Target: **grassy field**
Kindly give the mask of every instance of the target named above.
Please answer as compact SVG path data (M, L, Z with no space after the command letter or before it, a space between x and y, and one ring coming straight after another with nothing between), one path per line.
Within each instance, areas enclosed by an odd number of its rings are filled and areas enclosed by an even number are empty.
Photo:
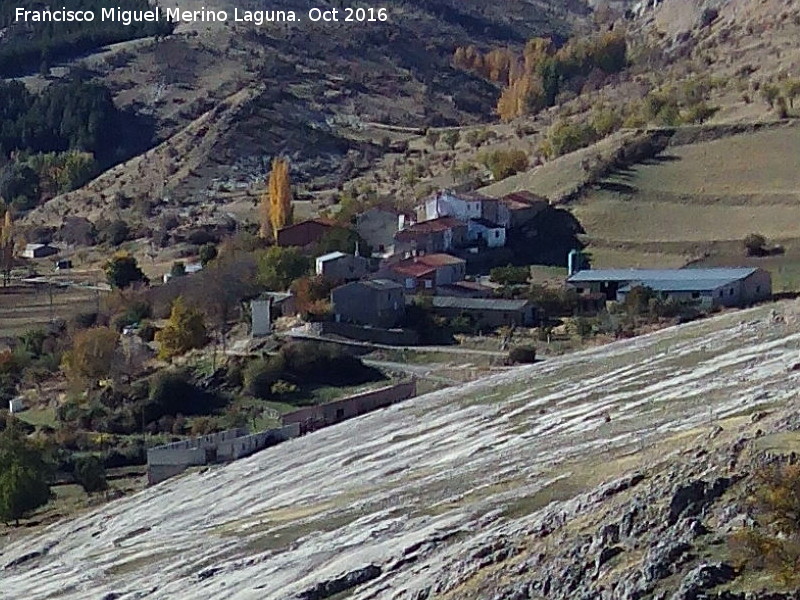
M800 288L800 173L794 161L786 159L800 152L800 126L786 126L687 145L670 147L656 159L612 175L570 207L586 230L586 237L595 267L676 267L692 262L708 266L760 266L772 272L775 291L792 291ZM761 233L772 244L781 244L785 254L760 258L747 257L741 242L750 233Z

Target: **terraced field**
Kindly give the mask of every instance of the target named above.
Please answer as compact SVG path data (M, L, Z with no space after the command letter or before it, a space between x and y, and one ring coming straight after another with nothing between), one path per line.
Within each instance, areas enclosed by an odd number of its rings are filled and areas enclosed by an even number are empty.
M773 272L777 290L800 290L800 162L797 158L800 148L800 127L786 125L750 133L730 136L712 141L670 147L656 159L618 173L607 179L573 205L572 210L585 228L596 266L671 266L699 258L706 265L743 265L764 266ZM746 258L741 242L745 236L755 231L785 248L784 256L761 259Z

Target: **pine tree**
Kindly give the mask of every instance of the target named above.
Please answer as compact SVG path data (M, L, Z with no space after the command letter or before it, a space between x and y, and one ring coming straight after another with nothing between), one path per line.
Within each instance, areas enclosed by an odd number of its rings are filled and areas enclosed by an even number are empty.
M261 225L260 234L262 238L268 237L271 231L273 239L277 240L277 234L280 229L292 223L293 217L293 210L291 186L288 161L284 158L275 158L272 162L272 166L267 189L262 196L261 203Z

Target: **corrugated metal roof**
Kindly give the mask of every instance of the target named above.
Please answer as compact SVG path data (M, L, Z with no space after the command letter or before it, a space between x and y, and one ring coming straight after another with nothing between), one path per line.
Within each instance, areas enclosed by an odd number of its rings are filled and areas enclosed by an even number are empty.
M350 285L365 285L374 289L382 290L386 290L399 288L402 289L402 286L400 284L388 279L373 279L371 280L365 280L357 282Z
M347 256L347 254L340 251L335 251L320 256L316 258L317 261L324 262L335 259Z
M712 278L712 279L672 280L652 280L644 282L633 282L620 288L619 292L627 292L638 285L645 286L655 291L666 292L712 291L730 284L733 280L729 279Z
M568 278L567 281L572 283L583 282L599 282L608 281L631 282L681 281L686 282L696 282L714 280L723 281L722 285L745 278L756 272L758 268L686 268L684 269L591 269L579 271Z
M489 298L472 298L448 296L433 296L432 301L434 308L456 308L476 310L492 310L507 311L522 310L531 303L526 300L499 299Z

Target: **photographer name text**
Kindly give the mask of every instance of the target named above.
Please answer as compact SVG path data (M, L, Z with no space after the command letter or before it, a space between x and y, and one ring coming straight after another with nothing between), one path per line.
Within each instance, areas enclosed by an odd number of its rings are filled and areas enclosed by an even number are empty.
M271 23L310 21L316 23L376 23L385 22L389 20L388 8L311 8L307 11L301 12L290 10L243 10L236 7L232 12L221 10L183 10L178 7L146 10L128 10L117 7L104 8L99 11L91 10L73 10L65 8L30 9L18 6L15 10L15 21L19 23L28 22L45 22L60 23L101 21L102 22L116 22L128 26L135 23L167 21L177 23L200 23L227 22L250 23L258 26Z

